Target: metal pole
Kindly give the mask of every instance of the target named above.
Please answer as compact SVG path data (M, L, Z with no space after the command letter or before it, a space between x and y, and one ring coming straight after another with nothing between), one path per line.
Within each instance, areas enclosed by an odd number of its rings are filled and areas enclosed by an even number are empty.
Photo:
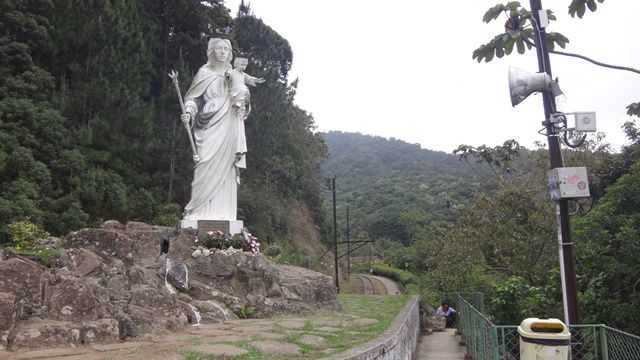
M601 359L604 360L609 360L608 351L608 346L606 332L607 331L605 327L601 325L599 326L600 330L600 337L602 350L601 351Z
M347 255L347 265L348 277L350 280L350 261L351 253L350 255L351 250L350 245L350 230L349 213L349 209L347 206L347 216L346 218L347 222L346 235Z
M336 204L336 186L335 184L336 178L335 175L332 179L332 184L333 206L333 220L334 230L334 257L335 279L335 284L338 294L340 290L339 284L339 280L338 257L338 248L337 227Z
M577 289L574 259L573 254L573 245L571 241L569 220L568 201L564 199L557 202L558 233L560 250L560 261L563 280L563 300L565 304L565 321L567 325L579 323L579 318L577 298ZM552 169L564 166L560 148L560 140L558 132L548 120L556 110L555 98L547 91L542 91L545 119L551 166ZM539 11L542 10L541 0L529 0L534 24L534 38L540 72L546 72L550 77L552 76L545 29L540 27Z
M372 269L372 244L373 243L369 242L369 270L371 273ZM368 235L367 234L367 239L370 240Z

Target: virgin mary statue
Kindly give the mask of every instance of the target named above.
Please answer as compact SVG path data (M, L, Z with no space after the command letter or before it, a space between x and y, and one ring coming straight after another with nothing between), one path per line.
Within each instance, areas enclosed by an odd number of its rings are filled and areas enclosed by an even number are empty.
M231 65L232 51L230 41L226 39L213 38L208 41L207 54L208 62L198 70L184 98L185 112L181 117L182 122L191 123L196 148L200 159L195 166L190 203L185 206L184 217L187 223L193 224L198 220L236 220L237 212L237 190L240 182L239 172L246 167L245 158L246 144L242 114L231 103L226 73L232 69Z

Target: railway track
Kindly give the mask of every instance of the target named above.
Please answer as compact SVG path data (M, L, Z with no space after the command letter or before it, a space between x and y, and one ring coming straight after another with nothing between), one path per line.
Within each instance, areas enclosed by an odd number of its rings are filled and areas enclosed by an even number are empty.
M355 279L356 277L358 279L362 286L362 293L368 295L376 295L376 291L374 282L373 281L370 277L366 276L359 275L355 275Z

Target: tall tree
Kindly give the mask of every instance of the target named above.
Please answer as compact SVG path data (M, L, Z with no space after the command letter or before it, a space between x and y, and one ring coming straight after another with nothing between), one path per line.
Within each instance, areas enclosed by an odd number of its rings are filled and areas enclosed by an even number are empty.
M0 37L0 241L6 241L8 237L6 225L12 221L27 218L39 225L46 226L58 233L67 231L84 225L87 215L80 207L77 197L68 192L69 186L78 180L75 176L84 168L84 157L72 148L65 125L65 120L50 101L54 83L51 75L37 64L52 55L48 52L51 28L48 16L53 8L50 0L11 0L0 3L0 22L5 30ZM58 215L67 210L65 216Z
M577 248L577 261L581 282L581 303L584 309L585 320L594 323L605 323L635 333L640 333L640 262L637 255L640 251L640 162L636 162L627 174L621 176L615 184L607 188L601 200L589 213L575 221L574 231Z
M55 56L50 60L51 71L55 74L58 85L56 100L67 118L76 140L88 158L89 168L78 191L83 204L94 220L99 221L104 217L117 219L140 218L141 213L130 213L131 208L143 213L149 212L132 205L133 198L139 198L150 183L150 178L146 167L149 147L152 141L151 104L148 100L150 69L150 58L141 32L138 11L134 2L54 0L55 10L51 16L54 29L54 39Z
M317 180L321 162L327 151L322 137L316 133L314 120L308 113L293 103L297 81L289 84L286 79L292 63L293 55L289 42L268 26L260 19L252 16L249 7L242 5L235 21L236 56L248 57L249 61L247 72L255 76L264 78L268 81L252 90L252 111L245 122L248 145L247 169L243 175L245 183L240 190L240 207L245 209L244 216L251 224L261 224L259 228L274 237L282 238L286 233L287 220L278 216L278 207L284 206L295 199L303 200L306 206L311 209L316 222L325 231L324 213L321 205L320 190Z

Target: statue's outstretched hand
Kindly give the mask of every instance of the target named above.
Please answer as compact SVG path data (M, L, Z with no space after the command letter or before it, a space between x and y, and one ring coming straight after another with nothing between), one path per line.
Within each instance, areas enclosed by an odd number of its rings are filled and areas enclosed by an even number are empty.
M266 81L265 80L264 78L260 78L256 80L256 83L260 84Z
M181 120L184 124L188 124L190 122L191 118L190 114L188 113L183 113L180 118L181 118Z

